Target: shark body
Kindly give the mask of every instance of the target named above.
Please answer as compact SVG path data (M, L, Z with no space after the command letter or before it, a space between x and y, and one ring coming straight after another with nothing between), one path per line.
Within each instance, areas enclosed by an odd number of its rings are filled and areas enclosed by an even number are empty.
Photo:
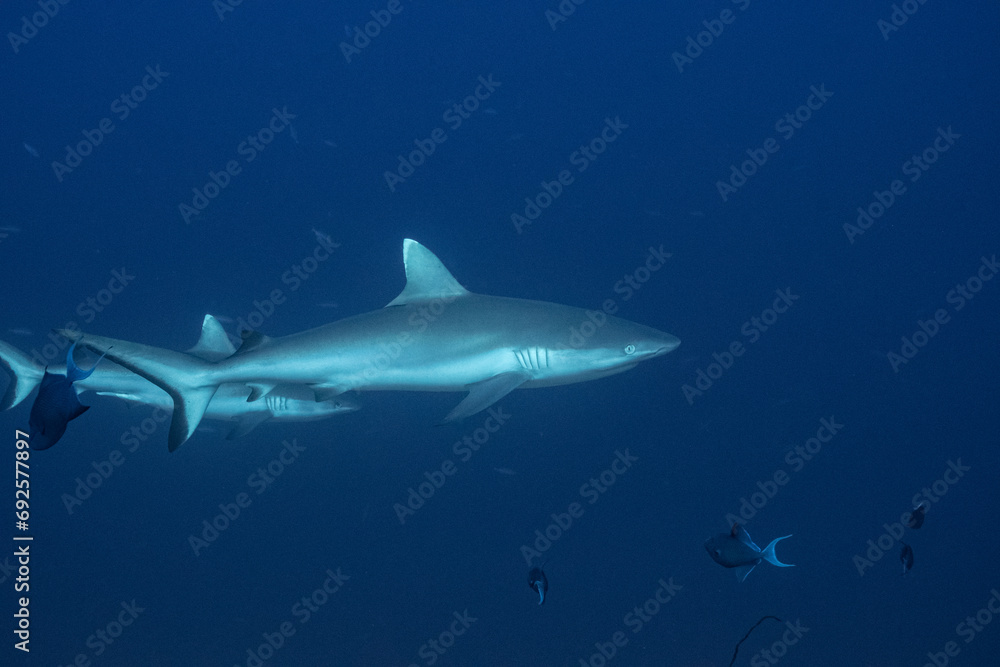
M404 240L404 263L407 281L402 293L382 309L354 316L306 331L275 339L253 334L234 355L211 363L184 353L65 330L60 333L136 373L165 390L175 403L168 444L172 452L196 429L219 384L248 384L250 403L270 394L277 385L306 385L313 390L316 400L326 400L350 390L469 391L467 396L444 420L462 419L488 407L515 388L552 386L590 380L629 370L642 361L669 353L681 343L670 334L594 311L557 304L471 293L464 289L431 251L411 239Z
M228 384L220 387L209 403L204 414L207 419L232 422L232 427L226 437L232 439L245 435L258 425L269 420L281 422L320 420L335 415L354 411L360 408L358 401L348 396L339 396L326 401L317 402L313 391L306 387L292 385L276 387L263 401L247 402L249 388L242 384L234 385ZM140 403L171 411L174 403L169 394L144 378L120 366L104 361L90 374L71 382L78 396L90 391L102 396L110 396L134 403ZM65 365L50 365L44 368L20 350L6 342L0 340L0 365L11 374L8 389L0 401L0 410L10 409L24 400L43 380L44 374L69 376ZM236 352L221 325L212 315L205 315L200 341L188 353L208 361L222 359Z

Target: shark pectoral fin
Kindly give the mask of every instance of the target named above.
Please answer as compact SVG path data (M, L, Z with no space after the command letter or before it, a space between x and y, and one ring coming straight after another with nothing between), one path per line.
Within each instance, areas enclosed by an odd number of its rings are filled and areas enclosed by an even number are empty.
M254 383L247 383L247 386L252 390L247 398L247 402L254 402L267 395L275 388L276 384Z
M469 394L444 418L443 423L465 418L485 409L531 378L530 374L523 372L507 372L492 377L469 386Z
M203 321L202 332L198 341L195 346L189 349L186 353L210 362L215 362L233 355L236 350L226 334L220 322L212 315L206 314Z
M755 567L757 563L751 563L746 565L740 566L735 569L736 576L739 582L743 582L750 573Z
M245 436L260 424L268 420L270 416L267 412L249 413L237 419L235 425L226 436L226 440L233 440Z

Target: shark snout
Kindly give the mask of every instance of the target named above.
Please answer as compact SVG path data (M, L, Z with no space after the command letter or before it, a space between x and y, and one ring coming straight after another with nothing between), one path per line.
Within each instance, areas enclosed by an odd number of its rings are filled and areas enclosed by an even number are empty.
M650 358L661 356L675 350L681 343L680 339L670 334L664 333L657 339L650 342L649 349L649 354Z

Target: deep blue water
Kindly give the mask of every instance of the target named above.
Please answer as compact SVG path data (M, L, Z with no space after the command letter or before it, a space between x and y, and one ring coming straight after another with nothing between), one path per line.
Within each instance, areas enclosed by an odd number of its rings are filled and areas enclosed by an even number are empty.
M594 382L512 393L498 404L510 419L465 461L452 446L482 426L484 417L433 427L462 397L453 393L366 393L362 411L308 424L265 424L243 439L227 442L217 421L170 455L164 425L134 441L152 409L85 394L90 409L52 450L31 453L30 654L15 650L13 526L15 429L26 429L31 399L1 417L5 460L2 665L78 665L254 665L247 656L288 625L269 665L728 665L734 645L761 616L772 615L741 647L738 664L857 665L992 664L1000 644L1000 617L981 611L976 631L966 624L1000 591L997 474L999 281L990 279L1000 244L996 223L997 5L911 0L906 22L891 31L892 2L776 3L701 0L677 4L586 2L551 28L556 3L399 2L301 3L243 3L222 14L208 0L170 9L151 3L70 2L26 30L40 3L16 0L1 7L0 242L0 338L57 363L64 359L46 333L73 321L88 332L182 350L192 345L205 312L228 317L231 331L277 288L285 299L258 328L275 337L381 307L402 289L401 240L419 239L472 291L596 308L613 298L619 316L678 335L681 348L634 370ZM745 525L759 545L788 533L777 554L794 569L761 564L742 584L710 559L701 544L727 527L744 498L763 505ZM544 607L528 587L523 549L576 501L583 511L542 555L551 587ZM924 526L901 537L914 548L915 566L902 577L897 536L882 536L927 486L934 495ZM449 459L457 470L403 525L393 509ZM252 502L197 554L189 540L243 492ZM573 179L530 225L511 221L565 169ZM341 245L305 280L287 277L318 246L314 227ZM384 176L437 130L442 142L400 183ZM651 248L672 256L631 294L618 282L644 265ZM602 494L580 489L612 465L619 451L636 459ZM227 185L196 215L182 208L231 162ZM121 464L80 504L65 500L112 456ZM374 12L392 20L348 59L343 50ZM280 456L285 440L301 449L271 484L250 477ZM330 570L342 584L307 616L296 604L323 586ZM663 580L673 596L639 623L633 610L655 596ZM459 123L447 111L478 88L481 98ZM859 572L858 562L880 538L888 553ZM257 149L240 144L273 122L273 140ZM701 395L684 394L701 372L716 376ZM612 127L599 155L574 154ZM133 276L119 293L104 292L116 271ZM821 420L839 425L816 452ZM879 217L852 232L860 206ZM107 645L97 631L121 634Z

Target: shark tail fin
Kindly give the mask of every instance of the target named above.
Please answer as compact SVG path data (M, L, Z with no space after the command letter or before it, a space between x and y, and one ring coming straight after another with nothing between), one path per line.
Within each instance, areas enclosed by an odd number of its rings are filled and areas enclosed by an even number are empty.
M795 566L792 564L786 564L779 561L775 553L775 545L780 541L791 537L793 535L789 535L773 539L760 554L762 558L771 564L780 567L790 567Z
M4 394L0 399L0 411L6 410L19 404L39 385L44 374L44 368L39 365L30 357L15 347L3 341L0 341L0 366L10 374L10 381Z
M213 377L213 364L183 353L105 337L86 335L66 330L58 330L60 334L97 353L103 352L111 361L143 377L167 392L173 400L174 406L168 437L168 450L173 452L188 439L197 427L218 387L218 383Z

